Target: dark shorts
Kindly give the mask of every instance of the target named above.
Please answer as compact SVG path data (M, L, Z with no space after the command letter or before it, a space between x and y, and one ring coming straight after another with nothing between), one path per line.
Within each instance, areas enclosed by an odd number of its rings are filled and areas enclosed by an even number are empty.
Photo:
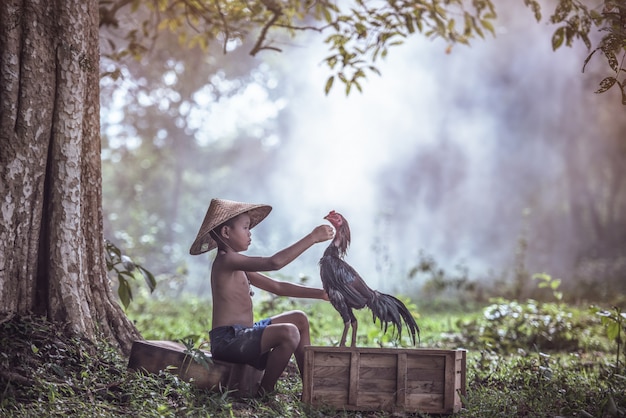
M271 324L271 318L267 318L257 322L251 327L240 325L224 326L215 328L209 332L211 348L211 354L214 359L234 363L242 363L250 365L260 370L265 369L269 352L261 353L261 340L263 332L267 326Z

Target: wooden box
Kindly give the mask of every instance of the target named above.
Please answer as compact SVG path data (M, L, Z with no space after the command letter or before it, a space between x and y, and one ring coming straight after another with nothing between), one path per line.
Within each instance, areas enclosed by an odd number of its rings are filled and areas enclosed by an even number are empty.
M214 390L229 390L235 397L251 397L255 396L264 372L244 364L235 364L211 359L211 354L207 351L203 352L208 360L208 367L196 361L187 353L184 344L168 341L135 341L132 347L128 365L129 369L151 373L157 373L162 370L176 374L181 378L199 387Z
M448 414L458 412L462 405L461 395L466 396L466 350L454 350L332 347L307 346L305 350L305 364L303 374L303 401L316 406L326 406L338 409L367 411L372 410L418 412L438 414Z

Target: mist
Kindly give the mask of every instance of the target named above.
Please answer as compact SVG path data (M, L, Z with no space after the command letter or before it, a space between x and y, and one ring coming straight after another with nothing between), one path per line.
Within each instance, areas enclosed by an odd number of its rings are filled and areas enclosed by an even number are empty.
M392 52L381 67L382 77L371 76L362 93L354 92L347 98L338 84L327 98L321 89L329 72L319 62L324 48L293 48L283 53L295 64L289 80L290 97L282 115L287 127L278 146L279 164L272 168L271 180L261 195L241 197L274 204L275 210L257 234L264 234L287 223L294 239L319 222L331 208L344 214L352 226L353 240L348 259L372 285L385 289L404 286L401 282L421 251L431 254L448 269L461 262L475 275L482 276L513 267L519 237L524 234L530 239L546 225L533 225L533 216L545 207L553 208L566 204L558 189L565 172L560 148L570 135L588 130L585 119L572 120L572 115L584 115L595 102L615 99L592 94L590 77L580 73L585 53L580 47L553 52L549 41L553 28L535 22L529 12L521 10L519 14L503 18L495 39L476 40L470 48L457 46L447 55L443 44L416 37ZM553 235L531 243L528 256L533 271L566 275L572 263L569 225L552 225ZM316 260L324 248L314 248L298 263L284 269L289 274L306 274L316 278Z
M347 98L339 82L327 97L322 90L330 71L321 63L327 49L320 38L292 40L277 58L270 58L266 68L271 75L273 64L287 68L288 77L269 83L281 92L281 101L272 103L255 89L248 108L240 101L230 110L220 110L212 141L230 143L233 135L219 136L219 132L229 132L228 124L245 126L253 114L276 118L275 130L264 137L264 146L274 158L260 166L263 172L244 172L222 178L221 185L207 185L206 193L197 196L197 207L188 209L186 216L195 219L195 230L186 232L179 246L189 248L212 197L270 204L274 208L266 220L253 230L253 243L247 254L268 256L297 240L321 222L330 209L344 214L351 226L352 242L347 259L373 287L386 291L400 292L418 291L420 282L407 279L408 271L417 265L421 253L431 255L448 271L460 264L466 266L474 279L508 275L519 260L520 242L524 242L524 264L529 273L544 272L567 280L572 278L588 243L580 239L588 235L581 220L571 216L579 195L589 195L589 179L613 150L595 138L614 138L615 143L625 137L624 124L613 123L608 113L625 114L615 93L592 94L603 75L592 60L585 73L580 70L588 51L581 45L553 51L550 40L555 27L535 21L530 11L517 4L499 12L495 37L474 40L471 47L457 45L447 54L445 43L417 36L391 51L386 60L378 63L382 76L370 75L361 92L354 90ZM309 284L320 285L317 262L327 244L318 244L280 272L279 276L310 278ZM207 281L211 255L185 258L189 266L190 282ZM244 167L260 157L253 152L242 152L234 167ZM580 169L580 178L572 177L573 167ZM610 257L624 257L623 249Z

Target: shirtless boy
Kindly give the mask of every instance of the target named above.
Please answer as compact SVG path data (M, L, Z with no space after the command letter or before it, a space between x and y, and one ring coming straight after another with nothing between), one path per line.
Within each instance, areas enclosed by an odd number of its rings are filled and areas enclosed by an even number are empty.
M262 289L280 296L329 300L324 290L272 279L261 272L280 270L314 244L333 238L333 229L327 225L321 225L292 245L269 257L253 257L240 254L248 249L251 242L250 230L266 217L272 209L269 205L250 204L213 198L197 237L190 250L191 255L200 254L217 248L218 252L212 266L211 282L213 305L212 327L210 338L212 356L216 359L236 363L245 363L265 371L258 394L271 392L293 354L301 375L303 370L304 347L310 344L309 323L305 313L297 310L283 313L257 322L253 322L252 286Z

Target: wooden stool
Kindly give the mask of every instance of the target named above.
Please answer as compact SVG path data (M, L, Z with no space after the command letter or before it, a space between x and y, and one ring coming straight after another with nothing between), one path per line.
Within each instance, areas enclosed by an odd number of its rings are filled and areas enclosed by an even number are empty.
M230 363L212 359L210 352L202 350L208 362L208 367L194 360L191 354L186 352L186 348L183 344L170 341L135 341L132 347L128 365L129 369L151 373L157 373L161 370L176 374L182 379L193 384L198 387L213 390L220 390L226 387L234 397L254 397L257 391L264 372L248 365Z

